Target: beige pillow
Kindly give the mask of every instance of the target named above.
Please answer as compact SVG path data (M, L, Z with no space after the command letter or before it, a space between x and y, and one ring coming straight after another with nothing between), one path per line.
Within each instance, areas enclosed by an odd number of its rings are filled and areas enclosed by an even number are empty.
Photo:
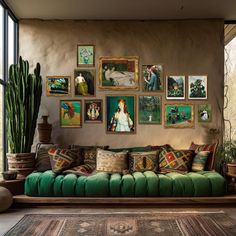
M97 149L96 169L97 171L101 171L111 173L123 173L123 171L128 169L128 162L127 151L120 152L116 153L111 151L101 150L103 149Z

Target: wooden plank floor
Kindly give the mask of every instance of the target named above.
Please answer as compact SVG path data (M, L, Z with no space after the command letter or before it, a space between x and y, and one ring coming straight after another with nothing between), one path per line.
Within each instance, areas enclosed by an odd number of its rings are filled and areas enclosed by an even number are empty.
M51 205L64 204L68 205L73 204L73 205L78 204L88 204L92 205L101 204L107 205L112 204L112 205L117 204L133 204L138 205L136 204L151 205L169 205L173 204L175 205L179 205L192 204L190 205L199 204L207 205L216 204L227 204L236 205L236 195L229 195L221 197L163 197L151 197L145 198L141 197L133 198L122 197L122 198L116 197L118 198L112 197L55 197L31 197L24 195L18 195L14 197L14 203L19 204L49 204Z

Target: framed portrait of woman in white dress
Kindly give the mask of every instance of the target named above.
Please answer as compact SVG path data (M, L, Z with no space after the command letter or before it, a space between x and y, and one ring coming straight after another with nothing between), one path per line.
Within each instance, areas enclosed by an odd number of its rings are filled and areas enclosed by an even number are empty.
M106 132L109 133L125 133L132 134L136 133L136 99L135 95L107 95L106 98Z

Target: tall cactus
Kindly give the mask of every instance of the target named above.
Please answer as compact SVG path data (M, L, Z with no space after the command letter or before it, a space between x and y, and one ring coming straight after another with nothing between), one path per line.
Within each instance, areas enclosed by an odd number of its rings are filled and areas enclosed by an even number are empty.
M14 64L10 66L9 71L9 76L6 88L6 97L5 101L6 105L7 121L7 130L9 146L12 153L27 153L31 152L31 148L33 141L39 109L41 101L42 89L42 78L40 74L40 65L38 62L33 74L29 74L29 64L27 60L25 62L20 56L18 64Z

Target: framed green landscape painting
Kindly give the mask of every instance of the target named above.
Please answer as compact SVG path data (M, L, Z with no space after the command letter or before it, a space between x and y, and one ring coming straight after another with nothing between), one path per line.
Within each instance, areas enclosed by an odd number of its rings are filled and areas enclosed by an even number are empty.
M185 98L185 76L183 75L171 75L166 77L166 99L181 100L179 99L184 100Z
M140 95L139 98L139 124L161 124L161 96L147 95Z
M78 128L82 127L82 105L81 100L61 100L60 103L60 127L68 128L72 127L76 127Z
M192 104L166 104L165 107L165 118L164 127L167 128L193 128L194 126L194 105Z
M106 129L107 133L123 133L134 134L136 131L136 108L135 110L136 103L135 99L136 101L135 95L107 95L106 98Z
M188 98L191 99L207 99L207 84L208 86L207 79L207 75L189 75L188 78Z
M198 107L198 122L200 123L204 123L211 122L212 120L212 108L211 104L199 104Z

